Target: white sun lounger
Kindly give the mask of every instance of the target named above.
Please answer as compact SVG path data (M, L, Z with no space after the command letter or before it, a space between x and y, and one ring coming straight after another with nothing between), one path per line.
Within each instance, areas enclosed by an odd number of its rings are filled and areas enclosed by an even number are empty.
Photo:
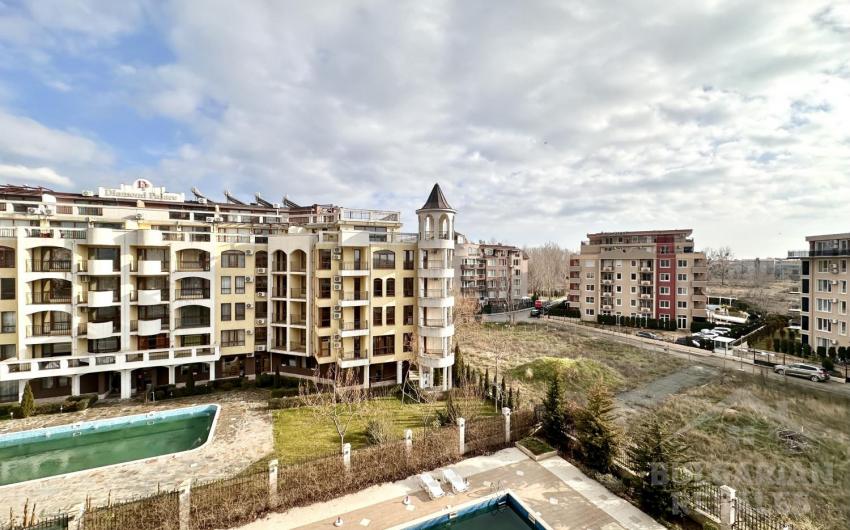
M430 473L423 473L419 475L419 477L421 483L431 499L435 499L443 497L445 494L440 485Z
M451 486L454 493L461 493L467 491L469 488L469 484L467 480L463 480L453 469L447 468L443 470L443 476L447 482L448 481Z

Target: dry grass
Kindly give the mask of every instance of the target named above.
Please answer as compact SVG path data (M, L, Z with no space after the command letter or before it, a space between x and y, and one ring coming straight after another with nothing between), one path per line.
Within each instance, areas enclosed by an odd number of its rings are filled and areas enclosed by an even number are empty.
M529 399L539 401L545 393L546 382L555 370L566 375L567 391L582 393L590 383L601 377L612 384L612 389L617 392L638 387L683 368L687 364L683 360L598 338L579 330L567 330L559 327L540 324L521 324L510 326L499 324L487 324L476 326L465 326L457 329L457 337L465 359L473 366L483 370L488 367L491 377L495 374L496 360L498 356L500 375L506 373L510 382L521 389L526 404ZM565 363L557 360L571 360Z
M695 467L714 482L735 487L743 497L755 504L778 512L805 513L817 522L816 528L844 529L850 514L845 498L850 479L850 465L847 458L850 436L850 401L801 388L778 385L747 374L733 374L720 381L673 396L657 410L684 434L694 449ZM802 433L810 441L807 450L795 453L777 437L777 429L788 429Z
M731 296L754 305L758 308L771 313L786 314L791 303L799 301L799 295L789 294L793 287L799 287L799 283L789 280L757 283L741 281L727 281L725 285L721 286L718 280L710 282L707 290L710 296Z

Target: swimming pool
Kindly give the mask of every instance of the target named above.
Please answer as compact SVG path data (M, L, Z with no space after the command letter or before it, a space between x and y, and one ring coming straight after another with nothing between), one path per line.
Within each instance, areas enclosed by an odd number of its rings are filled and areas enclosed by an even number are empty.
M211 440L219 410L219 405L196 406L32 430L0 435L0 486L140 460L199 448Z
M551 530L549 526L533 514L521 501L509 491L491 495L481 500L477 500L457 507L451 510L445 510L437 515L422 519L393 530L529 530Z

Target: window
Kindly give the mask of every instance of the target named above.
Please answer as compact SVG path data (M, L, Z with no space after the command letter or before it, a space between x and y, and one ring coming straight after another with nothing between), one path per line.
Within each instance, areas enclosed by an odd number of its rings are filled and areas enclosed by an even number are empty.
M235 312L234 310L235 315L234 320L245 320L246 316L245 312L246 308L245 303L236 303L235 306Z
M817 311L822 312L832 312L832 300L828 299L816 298L817 307Z
M847 302L845 301L841 301L840 304L840 312L842 315L846 315L847 313Z
M677 281L681 281L685 282L688 281L688 275L686 274L681 273L677 274Z
M318 278L318 286L319 294L318 298L326 299L331 297L331 278Z
M394 297L395 295L395 279L391 278L390 278L386 280L386 296L390 297Z
M677 287L677 295L683 296L688 294L688 288L686 287Z
M231 303L221 303L220 320L223 321L231 321Z
M231 250L232 251L226 251L221 254L221 268L245 268L245 256L244 252Z
M620 272L616 273L616 280L622 280L622 273L618 273Z
M841 280L841 293L843 294L847 294L847 280Z
M375 278L373 281L373 297L381 297L383 296L382 289L382 280L379 278Z
M659 276L659 281L665 282L669 282L670 280L670 274L668 273L660 273Z
M622 287L621 285L617 285L615 288L616 292L618 293L622 293Z
M592 284L586 284L586 289L584 289L588 292L592 292L595 290L595 286Z
M590 304L594 303L594 297L586 297L585 302Z
M820 318L820 317L816 319L816 330L826 332L831 332L831 323L830 319L826 318Z
M413 325L413 306L409 305L403 306L403 325Z
M374 326L378 326L382 325L382 316L383 312L381 307L376 307L374 308L373 309L373 324Z
M5 333L12 333L16 331L16 313L13 311L8 311L0 313L0 332Z
M669 309L670 307L670 301L666 300L663 300L659 301L659 307L663 309Z
M631 273L630 278L631 281L637 281L637 274L635 273Z
M0 300L11 300L15 299L15 278L4 278L0 280Z
M389 306L387 307L386 308L386 325L395 325L395 306Z
M330 355L330 337L319 337L319 348L318 357L326 357Z
M586 275L586 279L594 279L594 273L592 272L587 272Z
M845 321L841 321L840 324L840 334L843 335L847 335L847 322Z
M821 273L830 271L829 270L829 264L828 260L818 260L818 272L822 272Z
M11 248L7 247L0 247L0 268L15 268L15 250Z
M637 306L637 302L636 300L632 300L631 299L630 304L632 307L636 307Z
M221 295L227 295L231 294L231 277L227 276L223 276L221 279Z
M659 267L662 268L670 268L670 260L668 259L661 259L660 262Z
M225 347L244 346L245 342L245 330L221 330L221 346Z
M687 309L688 305L687 306L687 301L677 301L677 308L682 309Z
M403 333L403 352L413 352L413 337L412 333Z
M235 276L235 285L234 294L245 294L245 276Z
M391 355L395 353L395 335L385 335L383 336L379 336L373 337L373 355Z
M586 310L585 308L585 314L588 316L593 316L595 313L594 309L587 308Z
M666 287L662 286L663 287L659 287L659 294L662 295L669 295L670 293L670 287Z
M622 306L622 300L621 298L617 298L616 301L616 305L618 306Z
M404 270L414 270L414 250L404 250L404 261L403 266Z
M378 269L395 269L395 253L391 251L387 250L384 250L373 253L373 268Z
M414 278L403 278L403 297L410 297L414 296Z
M331 323L331 307L320 307L319 310L319 327L325 328L330 327Z
M680 268L686 268L688 267L688 263L687 260L685 260L679 259L681 260L677 260L677 267Z
M332 262L331 249L319 249L318 254L319 252L318 269L321 270L330 270L332 266L331 264Z
M817 280L817 292L831 292L831 282L828 280Z

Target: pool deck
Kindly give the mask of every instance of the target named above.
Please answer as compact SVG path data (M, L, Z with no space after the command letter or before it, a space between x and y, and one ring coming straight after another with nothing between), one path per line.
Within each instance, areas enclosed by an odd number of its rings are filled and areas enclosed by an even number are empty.
M590 478L568 462L556 456L536 463L516 449L507 449L492 455L468 459L450 467L470 481L471 487L468 492L431 501L414 477L398 482L376 486L327 502L273 514L242 527L242 530L280 530L284 529L329 530L338 516L343 517L344 527L384 529L411 522L478 499L493 493L493 485L500 482L551 527L558 530L663 530L664 527L626 501L618 497ZM411 497L413 509L401 503L407 494ZM435 478L442 477L440 470L431 473Z
M169 400L155 404L120 401L105 403L81 412L40 416L0 423L0 434L53 426L212 403L222 405L212 441L203 447L196 450L62 476L52 477L0 488L0 512L8 516L10 509L19 517L26 501L43 517L62 511L73 513L89 497L93 504L105 503L107 499L118 500L155 493L158 489L173 489L189 477L195 480L207 480L223 478L238 473L257 460L273 451L271 416L266 407L267 394L262 391L234 391Z

